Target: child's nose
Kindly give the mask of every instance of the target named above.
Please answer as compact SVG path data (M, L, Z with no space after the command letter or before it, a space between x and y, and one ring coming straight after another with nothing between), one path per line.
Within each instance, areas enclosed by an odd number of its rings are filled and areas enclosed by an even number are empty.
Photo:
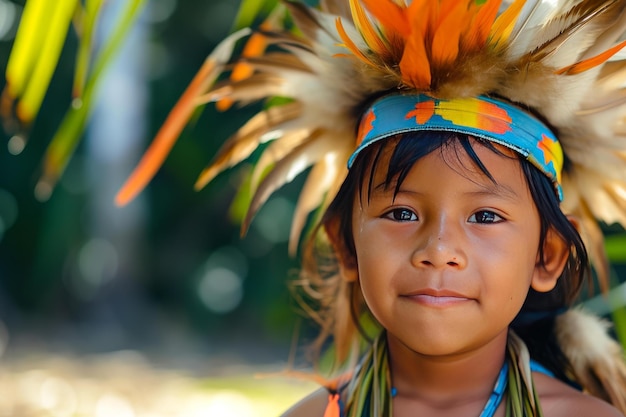
M424 225L418 233L415 248L412 255L412 262L415 267L430 267L439 268L450 267L460 269L464 268L467 264L466 253L463 247L463 243L461 227L447 220L444 215L436 221Z

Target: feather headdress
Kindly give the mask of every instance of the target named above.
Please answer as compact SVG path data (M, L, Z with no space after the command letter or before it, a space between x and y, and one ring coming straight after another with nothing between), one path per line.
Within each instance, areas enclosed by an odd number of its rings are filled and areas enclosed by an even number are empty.
M557 133L567 158L563 175L564 211L581 218L582 232L602 283L608 275L601 231L596 220L626 225L626 58L618 53L626 44L626 0L517 0L505 5L499 0L416 0L409 2L394 0L325 0L318 10L292 1L283 2L298 28L296 34L281 27L281 14L278 10L253 34L248 28L231 35L211 54L167 120L135 172L119 194L117 202L123 204L144 187L157 170L197 105L215 101L220 109L236 102L244 104L277 96L291 99L287 104L271 107L257 114L225 143L215 159L202 173L195 186L200 189L222 171L246 159L260 145L268 143L252 175L253 196L243 227L244 231L255 213L275 190L312 166L294 214L290 250L295 251L308 214L319 207L324 208L332 199L346 174L346 162L355 147L355 131L365 102L372 97L398 90L424 92L441 99L487 95L498 96L541 115ZM239 59L230 59L237 40L252 34ZM220 75L230 71L230 79L216 83Z
M243 29L224 40L208 58L171 113L141 163L116 198L123 205L145 186L163 161L196 107L213 101L222 110L236 103L245 104L273 97L288 98L256 114L228 140L195 184L200 189L221 172L246 159L262 144L264 149L252 173L252 199L243 226L244 231L257 211L275 190L310 168L293 220L289 250L296 251L309 214L318 208L324 210L336 194L347 173L347 162L357 146L357 129L367 104L373 99L393 93L425 94L437 100L492 97L512 104L543 120L557 136L565 156L563 172L556 174L563 192L562 211L579 217L584 238L602 285L606 288L608 269L599 221L626 225L626 54L620 51L626 46L626 0L460 0L321 0L319 9L291 1L282 2L259 30ZM606 363L595 355L574 358L582 379L607 369ZM593 388L626 411L625 389ZM562 329L576 329L581 317L571 315L563 319ZM231 58L237 41L250 37L239 59ZM616 384L626 388L626 367L616 367ZM289 31L282 26L285 8L297 28ZM574 333L563 330L559 336L563 343L574 345Z

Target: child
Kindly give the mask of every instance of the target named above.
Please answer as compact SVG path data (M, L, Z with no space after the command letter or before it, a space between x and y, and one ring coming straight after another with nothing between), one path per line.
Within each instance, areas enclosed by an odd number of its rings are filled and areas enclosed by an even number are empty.
M578 392L569 361L563 355L554 334L556 323L564 312L564 308L572 302L586 273L586 250L576 230L559 208L558 191L550 180L551 176L506 146L460 132L463 128L450 123L447 130L404 133L384 139L366 138L371 144L359 151L345 181L322 221L335 249L355 319L367 312L374 316L381 330L351 379L330 387L332 402L340 398L349 409L348 415L502 416L506 407L515 408L513 396L522 404L537 396L545 416L622 415L608 404ZM429 97L387 96L372 107L382 121L410 112L416 104L433 101ZM293 408L287 416L322 416L328 402L328 393L315 394ZM530 392L508 392L508 399L502 400L503 389L493 385L533 370ZM532 359L523 369L511 370L522 356L526 342ZM463 103L435 101L435 109L465 107ZM339 331L335 343L349 344ZM530 406L532 416L540 409ZM502 102L501 109L513 110Z
M197 184L203 186L222 170L248 157L260 144L268 142L252 174L253 198L243 229L274 190L312 165L296 211L292 236L295 249L308 215L318 206L319 221L304 246L301 285L311 304L308 310L322 326L318 347L331 335L339 369L337 378L287 412L287 416L590 416L619 416L626 411L626 369L620 347L608 337L601 321L570 307L589 272L587 249L602 283L607 278L600 230L595 219L626 224L626 169L623 158L626 145L624 130L626 62L615 56L625 45L626 1L516 1L504 6L497 0L416 0L409 2L386 0L325 0L317 10L298 3L285 3L297 29L295 33L278 29L282 15L280 5L258 33L253 34L227 81L212 85L221 72L231 69L228 63L235 42L250 32L238 31L216 48L169 118L156 141L157 162L139 170L119 196L125 202L147 181L198 101L216 101L219 107L274 96L291 99L259 113L228 141Z

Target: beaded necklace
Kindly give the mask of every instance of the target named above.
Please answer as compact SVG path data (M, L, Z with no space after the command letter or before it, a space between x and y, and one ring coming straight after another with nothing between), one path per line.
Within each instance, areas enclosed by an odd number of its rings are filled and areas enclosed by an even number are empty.
M343 391L346 395L341 417L392 416L392 399L397 393L394 387L390 387L390 373L388 365L388 356L385 332L381 332L365 355L360 365ZM500 371L492 392L479 417L492 417L507 393L507 398L505 411L506 417L543 417L538 401L538 397L532 381L531 370L545 371L541 366L530 360L526 347L521 339L510 331L507 343L507 356Z

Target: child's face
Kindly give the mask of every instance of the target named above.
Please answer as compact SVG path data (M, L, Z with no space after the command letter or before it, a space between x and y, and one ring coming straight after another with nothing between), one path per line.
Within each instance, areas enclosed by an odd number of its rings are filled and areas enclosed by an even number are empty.
M539 216L519 163L511 151L501 148L505 157L474 143L474 149L495 180L496 185L478 169L460 147L433 152L416 163L394 197L394 190L376 186L383 183L385 172L375 172L370 201L365 189L353 204L353 230L358 276L365 300L373 314L390 335L412 350L429 355L441 355L464 352L479 347L499 336L505 337L508 326L521 308L530 287L538 278L541 267L537 265L540 230ZM380 166L385 166L389 156L385 155Z

